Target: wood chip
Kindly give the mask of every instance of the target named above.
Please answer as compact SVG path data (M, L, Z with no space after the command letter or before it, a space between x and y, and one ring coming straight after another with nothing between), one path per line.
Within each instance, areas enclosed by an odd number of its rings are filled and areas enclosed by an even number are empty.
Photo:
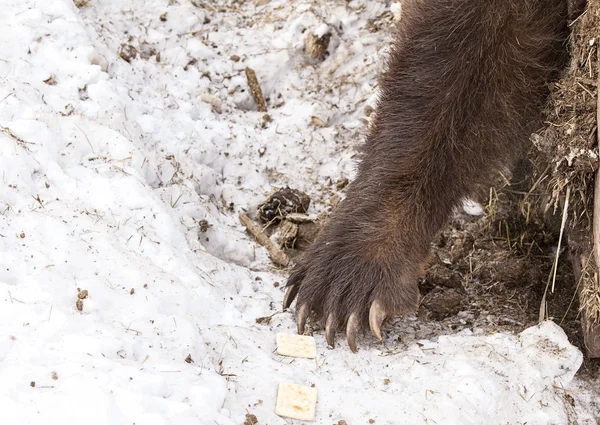
M327 31L327 33L321 36L316 35L312 33L308 33L304 41L305 49L306 53L313 59L318 60L323 60L327 51L331 37L331 33Z
M325 122L321 119L319 117L313 116L311 118L310 124L316 127L320 128L324 128L327 126Z
M289 383L281 382L279 386L275 412L278 416L287 417L300 420L309 421L314 421L316 408L317 396L317 389L312 387L305 386Z
M250 88L251 94L253 98L259 112L267 112L267 109L263 94L257 78L256 74L254 70L246 66L245 72L248 84Z
M317 354L316 349L316 343L314 337L294 334L280 333L276 333L277 354L285 356L315 359Z

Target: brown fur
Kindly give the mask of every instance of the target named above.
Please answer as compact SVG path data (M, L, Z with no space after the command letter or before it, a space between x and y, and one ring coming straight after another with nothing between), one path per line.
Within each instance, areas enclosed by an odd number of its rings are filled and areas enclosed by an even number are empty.
M294 269L288 281L292 291L288 306L295 296L324 322L331 313L335 328L341 328L353 311L358 314L362 325L366 326L370 304L377 298L388 313L398 314L414 311L418 304L419 293L416 282L428 254L431 241L445 223L453 208L502 166L509 164L522 153L530 134L539 126L540 112L548 92L548 82L559 74L566 55L566 0L407 0L402 7L402 15L387 63L387 72L380 77L380 96L373 130L368 137L355 181L351 183L346 198L338 207L312 247Z

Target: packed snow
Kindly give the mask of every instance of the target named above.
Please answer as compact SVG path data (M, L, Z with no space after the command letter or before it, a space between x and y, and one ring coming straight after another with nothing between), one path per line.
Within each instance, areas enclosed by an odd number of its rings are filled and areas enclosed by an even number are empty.
M327 349L322 333L316 332L317 360L285 358L275 353L275 332L295 332L294 312L280 312L287 270L278 270L237 219L240 210L250 213L276 189L289 185L312 196L311 214L322 213L339 194L336 182L353 176L356 148L363 138L390 27L399 6L385 1L193 0L2 0L0 51L0 424L178 425L197 424L288 424L300 422L274 415L277 390L280 381L316 387L318 394L315 424L439 424L595 424L599 414L594 387L576 376L583 358L558 326L548 321L516 335L470 331L428 339L398 338L402 328L389 333L382 345L366 335L353 355L341 337L335 350ZM328 58L321 62L305 57L303 39L306 32L331 35ZM267 102L268 116L256 110L244 75L246 66L255 70ZM411 327L421 326L416 318L406 318Z

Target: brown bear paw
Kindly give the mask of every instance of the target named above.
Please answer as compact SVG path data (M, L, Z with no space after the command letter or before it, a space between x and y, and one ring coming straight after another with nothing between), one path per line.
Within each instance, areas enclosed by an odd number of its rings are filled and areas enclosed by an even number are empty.
M297 298L297 326L299 335L304 333L307 318L312 314L325 325L325 336L328 344L333 347L336 330L345 329L348 345L353 352L357 351L356 336L368 327L378 340L382 339L381 327L385 320L399 314L414 312L418 305L419 295L416 279L419 266L391 247L384 249L374 249L345 241L334 242L325 238L315 242L305 257L294 268L288 280L283 306L286 310Z

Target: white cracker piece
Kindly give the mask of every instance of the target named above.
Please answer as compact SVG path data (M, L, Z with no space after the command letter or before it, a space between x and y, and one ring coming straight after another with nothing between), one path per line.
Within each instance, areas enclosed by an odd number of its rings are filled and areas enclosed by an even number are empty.
M315 339L311 336L306 336L294 334L281 333L277 333L276 336L277 354L285 356L298 357L314 359L317 356Z
M314 421L316 408L317 396L317 389L312 387L304 386L285 382L281 382L279 386L275 413L279 416L308 421Z

